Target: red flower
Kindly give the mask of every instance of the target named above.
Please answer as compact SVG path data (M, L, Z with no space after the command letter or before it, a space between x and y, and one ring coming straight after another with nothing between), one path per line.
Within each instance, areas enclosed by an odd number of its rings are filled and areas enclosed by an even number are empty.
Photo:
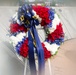
M26 39L20 48L20 55L24 57L27 57L28 56L28 52L29 48L28 47L28 39Z
M48 34L48 40L52 40L50 41L54 42L54 40L61 38L59 37L64 37L63 29L62 28L62 24L60 22L58 26L57 24L56 30L50 34Z
M51 20L49 18L49 12L48 14L49 9L45 7L41 6L33 6L34 12L35 10L37 14L37 16L38 14L41 19L42 17L41 26L45 26L51 22Z
M29 51L28 44L28 38L27 41L26 39L20 48L20 55L26 58L28 55L28 49ZM51 52L47 50L47 49L43 43L42 42L42 46L44 50L44 55L45 59L47 59L51 57Z
M51 57L52 56L50 50L49 52L43 43L42 42L42 46L44 50L44 55L45 59L47 59Z
M11 33L15 33L19 31L23 31L27 32L27 28L25 28L22 24L21 26L16 23L14 24L10 24L10 29Z

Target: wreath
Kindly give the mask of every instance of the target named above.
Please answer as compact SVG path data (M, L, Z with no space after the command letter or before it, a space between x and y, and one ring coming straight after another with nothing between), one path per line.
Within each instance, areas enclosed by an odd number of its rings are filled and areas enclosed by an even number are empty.
M64 41L64 34L63 30L62 25L58 16L53 8L49 8L42 6L30 6L26 7L26 5L23 5L23 6L19 8L17 13L12 17L12 21L10 25L10 29L11 37L10 37L12 41L13 45L15 49L18 54L24 57L27 57L28 55L28 49L29 51L28 43L28 39L27 35L26 35L28 31L31 26L32 20L36 26L41 25L41 27L43 27L45 31L46 35L46 38L44 42L42 42L42 46L44 50L44 54L45 58L46 59L56 54L58 50L58 49L63 41Z
M29 57L29 60L30 58L33 62L34 54L35 53L38 58L39 61L39 59L43 61L44 61L44 60L49 58L57 54L59 48L62 43L63 41L64 43L64 34L61 21L60 20L58 16L53 8L49 8L44 6L36 5L28 5L24 4L24 5L20 7L16 13L12 18L10 26L10 32L11 36L10 36L12 44L13 44L15 50L18 55L23 57L25 58ZM40 40L38 36L37 29L36 31L37 27L37 26L41 26L41 28L43 28L45 32L45 37L46 37L44 41L42 43Z

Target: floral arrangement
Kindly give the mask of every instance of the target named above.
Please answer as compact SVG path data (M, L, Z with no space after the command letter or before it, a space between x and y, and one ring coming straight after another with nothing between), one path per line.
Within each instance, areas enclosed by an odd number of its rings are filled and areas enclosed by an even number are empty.
M11 40L16 52L19 56L21 56L25 58L29 57L29 60L31 56L33 59L34 57L34 53L36 53L36 55L38 58L39 61L39 55L44 59L41 60L46 61L44 60L50 58L55 55L56 55L57 52L62 42L64 42L64 34L62 26L62 23L61 23L59 18L54 9L52 8L45 7L43 6L37 5L31 6L33 5L26 5L26 4L22 6L18 9L18 11L12 18L10 26L10 31L11 37L10 35ZM37 36L36 26L39 26L37 25L41 25L41 27L43 27L45 31L46 35L46 38L44 42L40 42L38 35ZM30 55L30 53L32 50L32 55ZM42 54L39 54L40 52ZM34 50L35 48L35 52ZM33 54L33 57L32 56Z

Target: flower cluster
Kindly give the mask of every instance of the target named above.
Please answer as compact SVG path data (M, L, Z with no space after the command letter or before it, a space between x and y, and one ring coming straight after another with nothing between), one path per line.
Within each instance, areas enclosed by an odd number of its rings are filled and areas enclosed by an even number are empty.
M41 26L45 26L51 22L51 20L49 18L49 13L48 13L50 9L42 6L33 6L34 11L38 14L36 15L40 15L38 16L42 19L41 24Z
M20 42L19 40L15 47L17 53L20 54L20 48L22 45L25 39L24 37Z
M24 32L20 32L15 35L11 35L10 38L10 42L13 43L14 48L19 42L19 45L21 41L22 42L26 37L26 33Z
M50 16L49 17L52 21L54 18L55 11L52 7L49 11Z
M44 43L42 43L42 46L44 50L44 55L45 59L47 59L51 57L52 56L50 51L46 50L48 49L46 48Z
M25 26L23 25L20 26L19 24L15 23L11 23L10 26L10 31L11 33L15 33L19 31L20 31L23 32L21 31L27 32L27 28L23 27Z
M54 41L63 37L64 37L63 33L64 34L63 32L62 25L60 22L58 26L57 24L56 30L50 34L48 34L48 38L46 38L52 42L54 42Z
M55 55L58 50L59 47L60 46L55 43L51 44L47 42L43 42L47 50L50 51L52 56Z
M52 20L54 19L55 10L51 8L48 12L49 14L49 18L51 21L47 26L50 27L52 27Z
M28 49L29 51L28 44L28 40L27 38L21 46L20 49L20 54L21 56L26 57L28 56Z

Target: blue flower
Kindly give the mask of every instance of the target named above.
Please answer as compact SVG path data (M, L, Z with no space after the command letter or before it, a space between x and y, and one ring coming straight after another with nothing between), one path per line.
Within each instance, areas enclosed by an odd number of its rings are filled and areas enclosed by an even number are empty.
M46 26L48 27L52 27L52 22L51 22Z
M49 17L49 18L51 21L47 26L50 27L52 27L52 21L54 19L55 10L51 8L48 12L50 16Z
M47 42L51 44L51 40L46 39L45 42Z
M52 21L54 18L55 10L51 8L51 10L49 10L49 14L51 15L49 17Z
M61 45L62 42L64 42L64 38L62 37L60 37L60 38L53 41L53 42L50 40L46 39L45 41L51 44L57 43L55 44L60 45Z
M18 43L15 47L17 53L20 54L20 48L26 39L26 37L25 37L21 40L23 41L18 42Z

